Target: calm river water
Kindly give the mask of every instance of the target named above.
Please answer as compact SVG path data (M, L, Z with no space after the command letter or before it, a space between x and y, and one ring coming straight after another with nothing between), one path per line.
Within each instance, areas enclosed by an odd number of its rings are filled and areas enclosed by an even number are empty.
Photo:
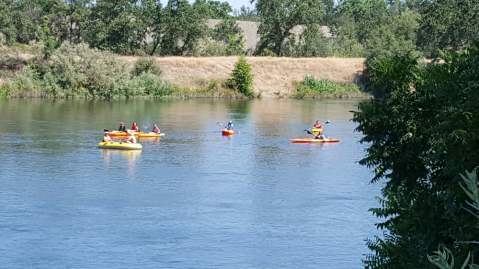
M353 132L355 127L349 111L356 108L357 101L330 100L326 101L266 100L246 102L202 100L182 101L132 101L100 102L64 101L58 102L14 100L0 103L0 268L349 268L361 268L361 260L368 252L364 240L376 233L374 226L376 220L367 210L377 205L374 197L379 194L378 186L369 184L371 173L356 162L364 155L365 146L359 144L360 134ZM167 136L158 141L143 141L143 152L121 152L96 149L104 128L116 128L119 121L130 122L135 119L144 129L156 122ZM343 140L339 145L297 145L288 143L290 138L305 136L303 131L316 119L333 121L326 129L328 135ZM216 122L224 122L233 119L239 133L231 138L222 137Z

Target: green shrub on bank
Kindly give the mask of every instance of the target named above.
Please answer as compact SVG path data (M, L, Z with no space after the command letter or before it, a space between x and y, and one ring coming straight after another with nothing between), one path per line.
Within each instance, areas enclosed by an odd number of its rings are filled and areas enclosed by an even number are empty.
M48 60L38 59L15 74L13 78L7 80L0 86L0 96L11 97L19 97L66 98L79 97L104 99L123 98L142 96L162 97L171 95L175 88L159 78L160 69L151 58L143 58L137 61L131 75L126 65L118 61L112 54L94 49L90 49L87 45L83 44L76 45L64 44L53 52Z
M309 98L332 97L354 97L362 95L360 88L356 84L350 83L341 83L323 79L319 79L319 80L312 76L309 75L304 78L304 80L297 85L296 92L293 97L301 99L302 98Z
M144 73L150 73L159 76L161 75L161 70L159 66L154 60L153 58L148 57L146 58L139 58L135 63L133 68L132 73L134 76L138 76Z
M227 86L237 90L241 93L248 97L253 97L254 93L253 92L253 80L252 69L251 65L247 62L245 57L241 56L236 64L231 77L227 82Z
M170 84L161 80L158 76L150 73L142 73L142 74L133 78L129 81L128 86L123 95L127 97L140 96L144 96L163 97L170 96L174 91L174 87Z
M13 96L22 98L27 97L36 97L42 95L42 83L38 80L38 76L34 69L26 67L12 79L5 82L1 85L0 90L1 91L0 95L7 97Z

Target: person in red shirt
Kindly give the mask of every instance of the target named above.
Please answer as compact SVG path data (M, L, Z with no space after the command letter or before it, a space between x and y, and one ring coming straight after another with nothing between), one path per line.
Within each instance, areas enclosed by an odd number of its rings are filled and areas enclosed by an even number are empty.
M138 126L136 122L133 122L131 128L131 130L135 132L139 132L140 131Z
M314 123L313 128L319 129L322 129L322 123L318 120Z

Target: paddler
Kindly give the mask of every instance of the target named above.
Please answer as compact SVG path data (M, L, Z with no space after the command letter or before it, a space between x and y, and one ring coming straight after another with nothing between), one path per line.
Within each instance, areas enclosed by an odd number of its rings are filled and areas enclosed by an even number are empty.
M323 133L323 127L322 123L318 120L317 119L313 126L311 130L311 134L316 137L314 138L316 139L322 139L324 138Z
M137 142L136 138L133 131L129 130L128 132L129 136L126 141L128 143L136 144Z
M234 128L233 122L231 121L229 121L227 125L225 127L226 130L233 130Z
M140 131L138 126L136 122L133 122L131 128L131 130L135 132L139 132Z
M103 138L103 142L111 142L112 140L112 139L109 135L105 133L104 137Z
M160 132L160 128L156 125L158 124L154 124L152 131L154 133L159 134Z
M313 125L313 128L311 128L311 132L314 136L314 138L318 139L322 138L323 132L323 123L322 125L321 121L317 120Z
M122 122L121 121L118 129L118 131L122 132L126 132L126 127L124 123Z

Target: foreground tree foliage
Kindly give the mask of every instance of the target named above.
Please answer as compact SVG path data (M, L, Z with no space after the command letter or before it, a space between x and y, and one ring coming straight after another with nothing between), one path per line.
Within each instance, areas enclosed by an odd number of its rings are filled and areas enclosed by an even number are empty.
M364 134L362 142L370 144L366 157L360 162L376 171L372 182L384 181L379 208L372 209L372 213L383 220L376 226L384 231L384 235L367 242L373 253L365 259L366 268L435 268L426 258L440 246L445 246L455 254L458 260L465 260L468 255L477 256L479 252L479 245L460 243L475 241L479 236L476 218L463 208L467 198L460 186L460 175L465 171L470 171L479 164L479 74L476 69L479 64L479 47L476 45L462 52L453 52L442 54L441 61L428 64L419 64L417 58L410 54L392 57L378 57L368 62L369 89L375 93L375 99L360 104L359 111L355 113L354 119L359 125L358 130Z

